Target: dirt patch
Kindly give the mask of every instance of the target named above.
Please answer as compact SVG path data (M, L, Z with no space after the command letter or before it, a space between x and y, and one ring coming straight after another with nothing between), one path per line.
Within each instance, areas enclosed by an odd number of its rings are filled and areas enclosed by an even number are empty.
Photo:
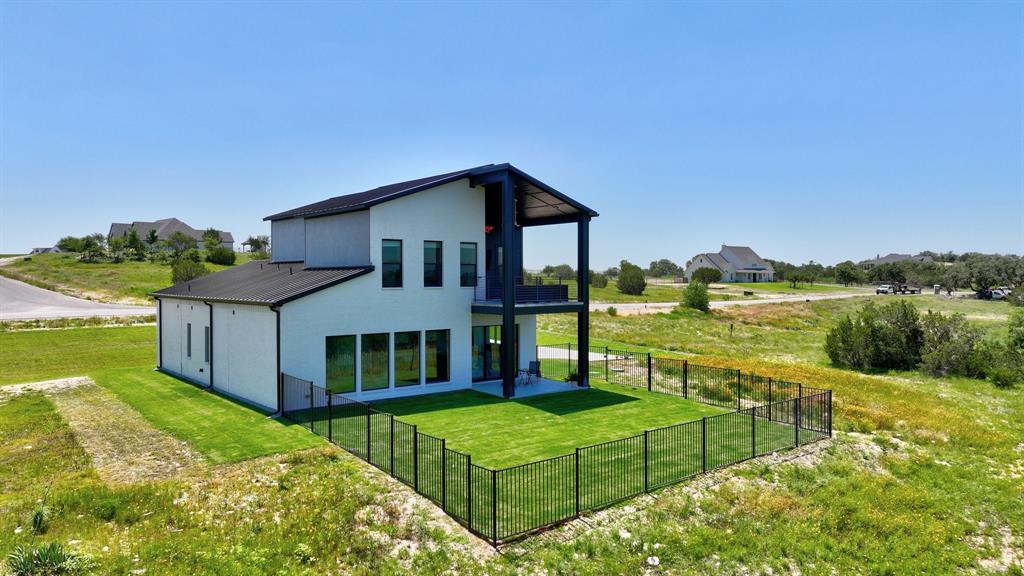
M105 389L98 386L88 378L79 378L74 386L61 387L49 386L46 392L69 424L78 442L91 457L93 466L101 478L107 483L130 483L171 478L203 465L201 457L185 443L157 430L136 411Z
M53 394L85 385L93 384L93 381L87 377L73 377L29 383L0 386L0 401L5 401L8 399L22 394L36 392L47 394Z
M976 535L968 538L968 542L979 552L982 557L978 559L978 564L986 571L1002 573L1007 572L1012 567L1020 568L1024 567L1024 548L1009 526L1001 526L992 531L990 535ZM988 531L988 526L984 523L979 523L979 529Z

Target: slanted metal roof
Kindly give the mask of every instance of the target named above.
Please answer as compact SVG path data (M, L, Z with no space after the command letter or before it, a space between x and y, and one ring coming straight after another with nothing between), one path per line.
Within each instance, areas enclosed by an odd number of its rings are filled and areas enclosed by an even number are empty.
M597 212L570 198L509 164L490 164L383 186L362 192L335 197L271 215L263 219L272 221L300 217L314 217L366 209L374 205L466 178L479 177L498 172L507 171L513 175L518 196L521 200L519 210L526 219L539 219L585 213L592 217L599 216Z
M181 283L153 292L151 296L244 304L280 305L306 295L338 284L372 271L373 266L337 268L305 268L302 262L292 263L272 263L266 260L257 260L212 274Z

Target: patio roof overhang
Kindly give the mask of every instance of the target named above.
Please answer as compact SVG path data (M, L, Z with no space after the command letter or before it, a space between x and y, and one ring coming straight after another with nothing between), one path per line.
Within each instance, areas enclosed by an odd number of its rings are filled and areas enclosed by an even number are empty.
M522 227L570 223L599 216L597 212L507 163L474 169L470 176L470 185L479 186L502 183L508 173L514 185L516 202L516 224Z

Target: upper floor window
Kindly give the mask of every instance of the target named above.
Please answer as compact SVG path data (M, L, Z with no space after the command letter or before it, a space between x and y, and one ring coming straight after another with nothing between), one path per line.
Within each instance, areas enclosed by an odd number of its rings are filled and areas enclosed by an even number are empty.
M402 240L383 240L382 255L382 287L402 287Z
M442 266L443 262L441 241L424 241L424 287L439 287L443 285Z
M470 242L464 242L460 244L460 286L465 287L472 287L476 285L477 269L477 244Z

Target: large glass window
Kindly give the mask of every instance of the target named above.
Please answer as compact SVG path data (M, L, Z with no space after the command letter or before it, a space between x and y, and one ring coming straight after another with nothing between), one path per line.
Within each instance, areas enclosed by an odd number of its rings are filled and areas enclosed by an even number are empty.
M474 326L472 330L472 377L474 381L498 379L502 377L501 353L502 331L502 326L498 325L491 326ZM514 354L518 356L518 325L516 325L516 338L514 344Z
M382 287L402 287L402 241L384 239L382 249Z
M326 387L334 392L341 393L354 392L356 388L356 337L352 335L344 336L327 336L326 341Z
M477 269L477 243L464 242L460 244L460 286L465 287L472 287L476 285Z
M449 330L428 330L425 334L426 368L426 383L446 382L450 380L450 334Z
M443 262L442 251L442 242L438 241L424 241L424 287L439 287L443 285L443 275L442 266Z
M395 386L403 386L418 385L420 381L420 332L395 332L395 350L394 354Z
M362 391L382 389L389 387L389 334L385 333L377 334L363 334L361 338L361 387Z

